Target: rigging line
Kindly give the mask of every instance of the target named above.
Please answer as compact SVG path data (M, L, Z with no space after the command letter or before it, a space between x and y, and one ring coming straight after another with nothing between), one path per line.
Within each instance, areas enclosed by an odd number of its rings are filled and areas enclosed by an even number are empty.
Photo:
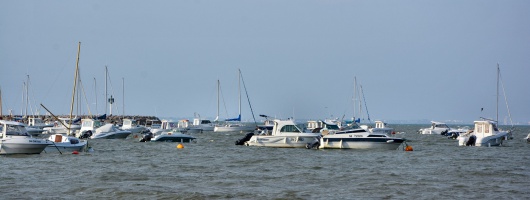
M65 68L66 68L66 64L65 63L62 68L61 67L59 73L55 74L57 75L53 81L51 85L48 89L48 91L47 91L42 99L42 101L44 101L48 98L47 97L51 92L51 90L55 88L56 89L54 86L57 81L60 77L63 77L62 74ZM67 61L66 63L68 63L73 59L68 56Z
M84 87L81 80L79 80L79 82L81 89L83 93L83 95L85 98L85 104L86 104L89 116L92 116L91 112L86 93L84 89Z
M243 77L243 76L240 69L238 69L240 74L241 78L245 91L248 103L249 103L250 108L252 115L252 116L254 120L255 125L257 126L257 124L253 111L249 97L246 87Z
M365 97L362 87L362 85L360 85L361 92L365 106L367 114L368 120L371 124L371 121L368 110L366 103Z
M507 109L508 115L510 119L511 126L513 127L513 122L511 116L511 114L507 100L507 98L505 92L504 83L503 85L502 77L500 71L499 72L499 77L501 85L503 91L503 95L505 100L505 102Z
M225 110L225 113L228 118L229 118L228 111L227 113L226 103L224 97L224 93L223 95L222 89L220 85L220 82L219 84L219 91L221 94L221 99L222 99Z

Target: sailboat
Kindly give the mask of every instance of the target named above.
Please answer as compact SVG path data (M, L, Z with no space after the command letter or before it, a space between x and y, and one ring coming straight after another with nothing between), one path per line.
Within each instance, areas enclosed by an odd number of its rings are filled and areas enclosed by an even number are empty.
M511 134L512 130L505 131L501 130L497 127L498 117L499 86L500 76L500 69L497 63L497 91L496 120L481 117L482 120L474 121L474 129L457 137L459 146L501 146L504 140L507 140ZM504 91L504 85L503 87L503 93ZM504 93L505 101L506 97ZM508 108L508 113L510 113L509 110Z
M216 125L214 128L214 132L222 132L247 131L251 131L255 129L256 127L251 126L244 124L241 123L241 71L239 70L238 88L239 98L239 113L237 118L230 118L225 120L225 123ZM219 80L218 83L218 94L217 101L218 105L216 121L219 119Z

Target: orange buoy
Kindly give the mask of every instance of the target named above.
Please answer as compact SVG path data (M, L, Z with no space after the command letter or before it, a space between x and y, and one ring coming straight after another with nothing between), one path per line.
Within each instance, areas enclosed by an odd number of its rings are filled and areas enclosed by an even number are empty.
M413 151L413 150L412 146L407 145L405 148L405 151Z
M184 147L184 145L180 144L178 144L177 147L179 149L183 149Z
M74 154L79 154L79 152L75 150L71 153Z

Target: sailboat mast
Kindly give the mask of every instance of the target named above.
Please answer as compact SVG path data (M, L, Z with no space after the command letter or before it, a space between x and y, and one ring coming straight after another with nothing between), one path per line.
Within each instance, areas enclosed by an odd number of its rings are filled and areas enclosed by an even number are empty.
M217 115L215 119L215 121L218 121L219 117L219 110L220 102L219 104L220 100L219 96L220 90L220 82L218 78L217 85Z
M125 96L124 98L125 94L124 89L125 89L124 84L124 79L122 76L122 115L124 118L125 114L125 108L124 104L125 106L125 100L124 102Z
M238 72L238 85L239 101L239 121L241 121L241 86L240 88L241 84L241 72L242 71L238 70L239 74Z
M353 105L353 120L355 123L356 119L356 109L357 93L357 86L356 77L354 77L354 90Z
M29 75L27 75L27 81L25 87L25 93L26 91L25 100L25 114L26 118L28 116L27 114L28 110L29 98Z
M99 114L98 110L97 97L97 90L96 79L97 78L93 77L94 81L94 86L95 98L96 112L98 116Z
M108 108L108 104L106 103L108 100L107 85L107 78L108 80L107 76L108 70L106 65L105 67L105 101L104 99L105 103L105 115L106 113Z
M497 123L499 123L498 118L499 116L498 111L499 95L499 80L500 70L498 62L497 65L497 79L496 96L496 119Z
M79 42L78 45L78 50L76 64L76 68L74 78L74 83L72 97L71 103L70 116L69 125L67 128L68 131L67 132L68 136L70 134L70 130L72 123L72 115L75 97L77 84L78 76L78 68L79 70L78 64L79 66L80 48L81 42Z

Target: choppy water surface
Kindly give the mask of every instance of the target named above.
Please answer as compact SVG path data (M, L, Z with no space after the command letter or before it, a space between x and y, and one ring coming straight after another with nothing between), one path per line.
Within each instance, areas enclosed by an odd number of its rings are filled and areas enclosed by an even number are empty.
M429 126L409 125L394 125L395 130L407 134L397 135L409 139L408 144L414 147L414 152L373 150L313 150L235 146L234 142L244 135L240 133L208 133L194 134L198 139L196 143L185 144L185 149L176 149L177 143L140 143L134 137L123 140L89 140L96 152L75 154L44 153L33 155L0 156L2 171L0 178L0 198L47 199L69 199L73 198L88 199L113 198L124 199L154 198L163 199L362 199L392 199L397 198L418 199L521 199L530 197L530 145L522 140L530 131L530 126L519 126L514 138L502 147L458 147L457 142L438 135L417 135L417 129Z

